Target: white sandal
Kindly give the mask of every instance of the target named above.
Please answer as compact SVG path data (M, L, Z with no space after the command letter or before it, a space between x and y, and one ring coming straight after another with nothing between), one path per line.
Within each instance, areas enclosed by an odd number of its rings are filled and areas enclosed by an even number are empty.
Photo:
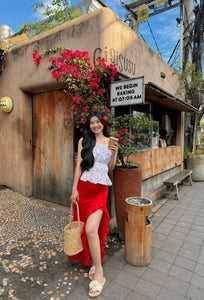
M107 278L103 277L103 282L101 283L97 282L99 281L94 280L90 282L89 286L89 296L93 298L94 297L96 297L100 295L102 291L106 281L106 279ZM90 291L91 289L92 291L91 293Z
M89 271L89 279L92 280L94 279L95 270L95 266L92 266Z

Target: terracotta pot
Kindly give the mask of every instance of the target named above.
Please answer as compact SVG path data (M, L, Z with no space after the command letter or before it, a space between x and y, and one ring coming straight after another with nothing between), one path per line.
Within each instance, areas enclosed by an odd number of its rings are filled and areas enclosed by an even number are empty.
M188 157L187 160L187 169L192 169L192 179L195 181L204 181L204 154L200 154L202 155L196 155L193 157Z
M125 221L127 218L126 205L126 201L125 203L126 198L136 196L141 197L142 187L142 169L140 168L132 168L128 169L124 168L116 167L113 172L114 193L115 201L115 205L116 219L118 227L119 233L120 238L124 240L125 230Z

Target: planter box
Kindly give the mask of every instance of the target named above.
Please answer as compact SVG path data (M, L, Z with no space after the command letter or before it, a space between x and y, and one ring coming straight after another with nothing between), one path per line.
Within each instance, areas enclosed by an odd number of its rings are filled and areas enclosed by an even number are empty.
M187 160L187 169L192 169L192 180L197 181L204 181L204 154L200 155L196 155L193 157L188 157Z

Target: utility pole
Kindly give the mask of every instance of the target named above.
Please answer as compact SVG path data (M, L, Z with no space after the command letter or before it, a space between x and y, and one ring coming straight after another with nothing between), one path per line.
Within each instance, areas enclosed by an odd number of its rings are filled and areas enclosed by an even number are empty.
M202 73L202 74L204 78L204 1L202 0L200 0L200 8L198 4L194 10L195 16L195 24L193 40L193 63L197 64L196 65L196 69Z
M179 62L179 73L181 74L183 70L183 0L181 0L180 3L180 47Z
M193 15L192 17L193 11L193 1L191 0L184 0L184 21L183 26L184 24L183 43L183 70L185 70L188 63L192 64L192 33Z

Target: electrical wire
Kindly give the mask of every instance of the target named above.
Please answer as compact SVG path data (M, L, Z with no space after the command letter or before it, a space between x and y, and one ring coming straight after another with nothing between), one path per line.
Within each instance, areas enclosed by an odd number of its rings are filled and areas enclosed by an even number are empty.
M146 44L145 38L144 40L144 37L141 32L139 34Z
M150 25L148 20L146 20L148 25L153 38L156 46L159 53L161 53L159 49L155 38Z
M156 24L164 26L177 27L177 25L173 25L160 23L156 22L149 21L149 23L154 24Z

